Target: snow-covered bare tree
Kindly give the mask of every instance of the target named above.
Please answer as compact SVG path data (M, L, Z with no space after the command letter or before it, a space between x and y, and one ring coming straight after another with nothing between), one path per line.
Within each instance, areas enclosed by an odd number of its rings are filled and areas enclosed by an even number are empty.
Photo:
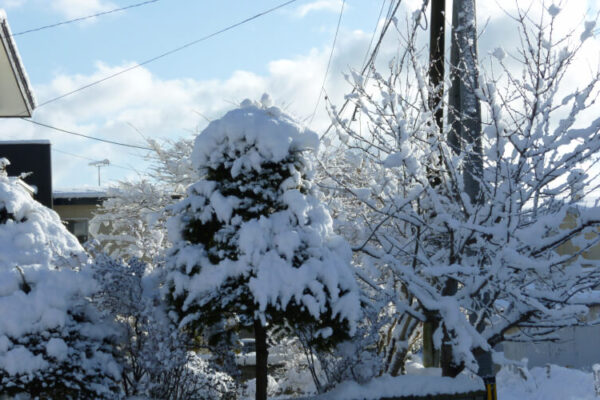
M175 244L167 255L167 284L168 296L183 328L196 332L234 318L242 326L253 327L256 343L257 399L265 399L267 383L267 327L285 323L309 339L310 344L326 347L348 338L354 331L356 321L360 314L359 295L352 269L350 248L344 240L333 233L331 217L316 197L311 182L311 161L309 151L314 150L318 142L316 134L302 128L291 118L276 107L271 107L269 98L265 95L260 104L247 100L220 119L213 122L197 137L192 158L201 179L190 187L186 198L171 208L174 215L168 222L170 240Z
M184 138L174 142L161 143L148 139L147 143L153 151L147 156L152 164L150 177L136 181L120 181L117 186L108 189L107 198L98 209L90 223L90 232L105 252L113 257L128 259L135 257L148 261L152 260L168 246L165 224L166 216L164 211L167 206L174 203L185 193L185 189L193 182L195 174L191 166L190 155L193 147L192 140Z
M150 268L147 264L133 258L127 262L113 259L101 253L95 255L92 270L100 288L93 297L99 309L118 324L120 331L119 341L117 346L122 377L120 384L123 393L128 397L138 397L171 400L198 399L229 399L235 391L232 379L227 375L214 369L194 352L192 347L193 341L177 328L167 316L165 304L159 293L159 288L161 269Z
M96 309L89 300L95 289L95 283L85 267L88 258L75 237L69 233L55 212L36 202L18 178L7 177L4 168L7 159L0 159L0 299L0 396L14 396L20 393L26 393L35 398L114 398L118 392L117 387L120 376L118 364L113 357L116 333L112 325L104 323Z
M395 310L398 321L416 320L432 322L437 328L433 338L437 349L448 346L451 358L443 364L444 375L455 375L464 368L478 371L476 357L509 337L544 339L561 327L592 323L585 317L590 307L600 301L596 288L600 283L599 263L578 257L600 240L597 235L584 235L600 224L597 208L581 207L569 198L568 174L578 167L592 172L597 166L600 147L600 119L588 116L598 94L600 75L597 71L578 88L568 87L565 77L584 41L591 35L595 22L586 22L583 31L556 38L556 25L560 23L560 9L554 5L544 10L538 22L522 11L514 17L520 30L522 47L509 56L522 67L518 75L504 63L507 50L498 48L491 59L492 71L473 76L467 63L458 63L460 83L471 89L482 112L481 150L464 136L456 135L456 126L468 127L470 111L447 110L456 120L439 132L428 100L435 88L430 88L425 80L427 68L410 31L401 37L409 38L385 77L373 68L367 76L353 75L354 90L348 97L357 108L356 122L343 117L335 108L331 109L345 159L354 160L352 166L339 159L323 165L327 178L322 185L338 191L354 207L338 210L342 232L352 232L352 243L360 262L359 277ZM575 253L559 255L558 246L576 237L578 245ZM568 212L576 216L574 225L561 225ZM481 173L469 167L477 157L481 157ZM460 52L475 54L468 39ZM476 184L478 195L471 196L466 186ZM591 188L592 177L580 182ZM434 185L430 174L440 179Z

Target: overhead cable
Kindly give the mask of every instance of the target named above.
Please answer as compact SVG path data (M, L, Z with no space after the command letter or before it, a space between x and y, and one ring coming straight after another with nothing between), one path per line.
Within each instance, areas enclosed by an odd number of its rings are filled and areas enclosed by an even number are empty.
M297 1L298 0L288 0L288 1L264 11L231 25L217 31L173 49L134 65L83 86L37 105L38 108L66 97L121 75L168 56L223 33L254 20L260 17L275 11Z
M330 67L333 57L337 39L342 18L345 4L347 0L343 0L341 6L336 29L333 42L330 53L326 69L323 80L315 106L308 125L312 124L312 122L316 114L321 97L321 95L324 91Z
M120 146L138 149L142 150L153 151L151 148L137 145L129 144L91 136L68 130L60 128L47 124L41 122L26 118L21 118L21 120L29 122L36 125L44 127L60 132L77 136L106 143Z
M390 26L394 19L394 16L397 12L403 0L397 0L396 4L390 2L390 9L391 11L388 15L388 17L383 27L377 42L366 63L363 67L360 74L364 76L369 67L374 63L380 47L385 36ZM350 102L350 98L348 95L345 100L340 109L339 113L343 112L346 107ZM332 122L319 139L323 139L335 125ZM354 93L355 89L354 87L351 93Z
M384 7L385 9L385 4L387 0L383 0L381 6L375 27L372 34L368 48L363 61L364 66L367 62L373 43L379 26L379 22L383 13ZM388 13L391 12L391 6L388 12Z
M106 11L101 12L91 15L76 18L56 23L38 27L23 31L12 34L13 37L35 32L64 25L76 22L78 22L97 17L113 13L119 12L138 7L158 2L160 0L150 0L134 4L127 6Z

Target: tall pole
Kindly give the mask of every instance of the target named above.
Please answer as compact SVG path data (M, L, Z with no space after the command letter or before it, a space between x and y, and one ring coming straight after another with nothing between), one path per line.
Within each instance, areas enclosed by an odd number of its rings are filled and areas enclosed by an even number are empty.
M476 18L476 0L454 0L453 5L451 55L451 87L449 95L449 103L448 122L451 127L449 141L455 152L464 154L463 175L464 189L474 206L482 203L481 182L483 175L482 142L481 135L482 126L481 113L481 106L476 94L479 83ZM489 400L497 398L491 353L487 351L476 351L475 357L479 367L478 375L482 377L485 383ZM456 370L449 352L450 346L442 345L442 375L453 375ZM456 282L448 282L445 288L448 292L456 292ZM458 257L467 257L474 252L468 248ZM472 315L469 319L474 323L477 319ZM478 331L482 330L484 326L475 326Z
M440 133L443 133L444 113L443 101L444 95L445 51L445 7L446 0L432 0L430 12L430 36L429 59L429 83L432 89L429 101L429 107L434 113L434 119ZM426 367L437 367L439 364L439 351L436 351L433 340L433 334L438 325L431 315L423 325L423 365ZM429 181L434 188L442 182L433 168L428 171ZM441 160L434 160L434 165Z
M430 101L430 106L434 113L435 121L441 132L443 128L444 115L443 102L444 90L445 54L445 7L446 0L431 0L430 23L429 74L429 81L433 91Z

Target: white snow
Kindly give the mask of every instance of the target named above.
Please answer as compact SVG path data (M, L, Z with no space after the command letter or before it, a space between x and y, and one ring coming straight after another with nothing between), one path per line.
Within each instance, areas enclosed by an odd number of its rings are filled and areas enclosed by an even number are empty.
M211 122L205 130L197 137L192 155L192 160L194 167L199 169L214 166L220 162L223 155L234 157L240 143L245 143L253 147L254 151L241 157L232 170L234 176L244 170L251 169L260 170L260 163L267 161L276 162L280 161L292 151L299 149L318 149L318 137L314 132L303 129L290 117L285 114L277 107L265 107L260 104L246 99L240 107L229 112L221 119ZM270 99L263 97L262 104L268 104Z
M593 36L593 31L596 25L596 21L592 20L588 21L585 21L584 26L584 30L580 36L580 39L582 42L589 38Z
M53 198L70 199L84 198L88 198L107 197L107 190L99 190L96 188L67 188L63 189L53 190Z
M95 283L87 273L81 270L86 264L87 256L75 237L69 233L57 214L34 200L18 180L0 172L0 219L0 265L0 374L14 375L14 379L3 384L18 384L35 378L43 380L46 373L52 374L54 368L81 368L93 375L108 369L114 370L114 361L111 355L103 352L97 344L111 332L103 325L94 323L87 315L88 299L95 289ZM66 341L80 347L78 352L72 356ZM75 321L74 313L84 316L84 321ZM82 356L82 348L85 344L89 346ZM90 383L101 381L91 378Z
M553 17L555 17L560 13L561 9L562 8L560 8L554 4L552 4L548 9L549 14Z
M501 61L506 57L506 53L502 47L496 47L492 53L493 56L500 61Z
M341 384L331 391L315 398L321 400L336 400L340 399L349 400L376 400L386 397L415 396L423 396L439 394L455 394L483 390L483 385L482 380L460 375L455 378L426 376L418 375L406 375L395 377L385 375L376 378L365 384L361 385L355 382L348 381Z
M497 374L498 399L507 400L596 400L593 373L552 365L543 368L539 367L520 371L505 367Z

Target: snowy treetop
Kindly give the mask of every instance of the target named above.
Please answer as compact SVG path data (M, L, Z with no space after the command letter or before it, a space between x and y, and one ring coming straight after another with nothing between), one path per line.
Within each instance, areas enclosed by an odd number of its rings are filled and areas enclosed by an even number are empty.
M271 101L268 96L264 95L260 103L246 99L242 102L240 107L228 112L223 118L211 122L201 135L197 137L192 155L192 161L195 168L200 169L217 166L221 161L223 156L227 156L232 159L237 157L236 153L247 153L240 158L236 167L232 170L232 174L239 172L238 168L260 170L260 165L266 162L279 162L291 152L297 150L318 149L318 138L317 134L300 126L289 116L277 107L270 106ZM246 152L248 146L255 147L252 151Z

